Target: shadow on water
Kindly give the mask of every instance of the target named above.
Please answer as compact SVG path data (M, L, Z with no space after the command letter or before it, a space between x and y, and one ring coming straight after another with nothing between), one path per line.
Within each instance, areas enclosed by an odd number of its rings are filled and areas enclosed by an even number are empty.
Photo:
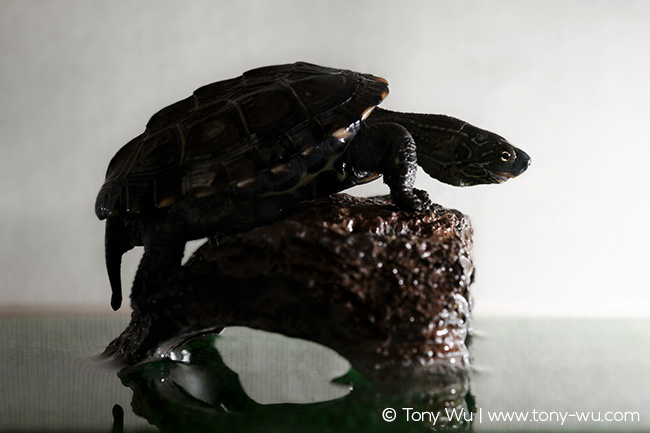
M163 358L124 368L118 374L123 384L133 390L132 406L133 412L165 432L228 431L257 431L271 426L280 431L309 431L368 432L471 431L471 415L475 410L474 399L470 392L468 375L466 370L392 365L387 368L375 367L362 372L332 351L316 344L241 327L235 337L213 334L196 337L176 347ZM114 406L114 432L121 431L123 412L121 406ZM236 359L236 371L227 365L232 356L249 356L249 362ZM337 371L348 371L337 377ZM315 365L314 359L320 360L320 365Z

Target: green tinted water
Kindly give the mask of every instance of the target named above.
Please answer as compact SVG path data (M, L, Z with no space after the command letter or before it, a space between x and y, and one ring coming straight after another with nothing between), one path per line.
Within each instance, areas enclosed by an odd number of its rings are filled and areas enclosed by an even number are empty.
M547 431L650 431L650 375L647 367L650 360L650 320L504 319L476 319L472 348L474 368L470 379L462 375L410 377L408 386L401 386L399 374L374 383L358 374L343 358L327 348L307 342L243 328L229 328L222 335L197 338L178 348L168 358L125 369L98 356L104 346L127 325L125 317L75 318L26 317L0 319L0 334L3 344L0 354L2 397L0 403L0 431L238 431L383 432L464 431L542 430ZM615 421L629 412L627 420Z

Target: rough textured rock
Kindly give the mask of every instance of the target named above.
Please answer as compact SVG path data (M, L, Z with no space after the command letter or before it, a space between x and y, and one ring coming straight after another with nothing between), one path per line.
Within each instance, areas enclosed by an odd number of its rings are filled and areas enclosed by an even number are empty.
M242 325L315 341L337 350L360 371L389 372L386 366L405 366L454 368L467 366L468 354L465 342L470 325L471 298L469 288L473 278L471 227L468 219L459 212L435 206L432 215L401 212L385 197L361 199L342 194L308 203L304 209L280 221L223 239L218 245L206 242L184 266L182 277L168 286L149 314L134 311L130 325L105 351L129 364L163 353L184 337L230 325Z

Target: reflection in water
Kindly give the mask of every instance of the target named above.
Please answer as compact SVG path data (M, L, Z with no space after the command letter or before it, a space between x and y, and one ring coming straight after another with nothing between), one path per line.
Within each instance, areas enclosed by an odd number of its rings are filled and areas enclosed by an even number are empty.
M303 351L295 350L291 356L306 369L324 369L311 362L310 350L327 350L310 343L250 330L250 335L238 334L229 341L227 336L206 335L195 338L176 348L163 358L123 369L119 374L122 383L133 390L132 409L162 431L249 431L271 426L288 431L400 431L470 431L472 424L468 420L475 407L470 393L468 375L461 370L449 371L415 370L394 365L389 368L361 372L353 367L342 377L328 379L326 373L321 375L321 397L311 389L312 402L300 404L277 402L264 405L253 399L242 384L250 372L250 368L235 372L223 360L233 356L233 351L265 361L255 373L257 394L288 396L296 401L306 401L300 396L306 383L313 388L313 381L306 381L288 358L282 355L289 345L304 344ZM273 338L277 339L270 352L261 354L251 349ZM274 377L281 374L279 362L296 377L278 381ZM384 412L389 408L395 408L395 419L389 423L390 412ZM347 391L337 394L326 391L333 388ZM334 362L334 372L341 367Z
M351 390L349 385L334 382L335 379L344 375L350 370L351 366L349 362L332 349L313 342L243 327L229 327L224 330L214 342L226 366L237 373L240 384L248 396L259 404L306 403L334 400L348 395ZM179 359L177 352L172 352L170 357ZM190 356L187 351L181 349L181 355Z
M126 388L116 374L123 367L98 356L106 343L127 325L128 317L44 317L0 318L0 363L4 374L0 374L0 426L1 432L110 432L113 425L114 431L153 432L160 430L148 423L146 416L156 417L156 411L169 411L168 418L178 418L195 409L214 431L274 431L273 426L284 427L283 431L337 431L374 432L429 431L427 421L405 423L403 407L433 411L443 407L472 409L475 405L468 393L469 383L462 374L411 373L411 380L404 380L406 369L397 367L377 370L366 368L359 358L346 354L354 368L335 382L353 386L353 391L339 399L310 404L260 404L241 378L247 373L229 361L228 351L243 348L217 342L216 346L227 367L215 372L221 364L200 353L214 353L210 346L189 352L175 362L158 360L151 368L145 365L123 372ZM482 423L476 417L472 428L478 431L599 430L650 431L650 414L647 403L650 399L650 319L524 318L479 318L474 322L478 337L472 340L474 367L470 384L484 416ZM594 412L596 418L610 411L630 411L640 414L640 420L617 423L585 422L568 417L565 424L487 420L487 412L508 413L533 410L542 411ZM385 408L396 408L398 417L393 423L383 422L381 415ZM207 373L195 385L189 381L200 364ZM242 351L243 356L272 360L273 355ZM165 389L160 381L166 378L177 383L176 388ZM201 420L186 419L186 432ZM257 378L261 390L267 383L261 373ZM157 417L164 432L173 428L163 426L164 416ZM469 429L468 424L455 422L461 431ZM227 342L228 332L214 341ZM287 345L277 343L276 351L284 351ZM277 371L267 370L267 376L277 376ZM131 411L133 401L140 416ZM187 373L180 379L181 364ZM113 417L111 410L117 403L123 410L116 408ZM302 389L297 383L290 391Z

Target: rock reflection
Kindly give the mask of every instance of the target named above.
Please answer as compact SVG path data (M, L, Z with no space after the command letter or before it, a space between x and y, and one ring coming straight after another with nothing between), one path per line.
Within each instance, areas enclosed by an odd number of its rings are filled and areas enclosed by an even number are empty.
M328 350L313 343L276 336L265 332L249 330L251 334L241 333L231 338L214 334L199 336L171 349L163 358L124 368L119 374L122 383L133 390L132 409L162 431L257 431L271 426L282 431L374 431L471 431L469 416L474 410L474 400L470 393L467 370L426 366L374 365L361 355L350 359L352 366L345 374L336 378L330 376L341 371L335 353L328 362L316 366L309 362L313 350ZM276 400L250 397L256 394L246 382L246 375L251 373L236 366L228 367L226 360L235 352L257 359L256 391L276 396ZM340 396L322 391L318 398L313 389L314 384L304 380L304 375L295 369L295 365L303 365L300 370L309 371L311 366L321 380L320 388L332 387L347 390ZM257 352L265 343L272 340L273 349L265 353ZM281 355L291 346L296 349L290 354L296 364ZM280 374L293 374L293 379L278 381L273 379ZM389 407L395 410L395 419L389 423L386 411ZM305 387L312 403L304 402ZM318 356L329 357L325 352L319 352ZM281 373L282 362L288 370ZM300 405L286 401L304 401Z

